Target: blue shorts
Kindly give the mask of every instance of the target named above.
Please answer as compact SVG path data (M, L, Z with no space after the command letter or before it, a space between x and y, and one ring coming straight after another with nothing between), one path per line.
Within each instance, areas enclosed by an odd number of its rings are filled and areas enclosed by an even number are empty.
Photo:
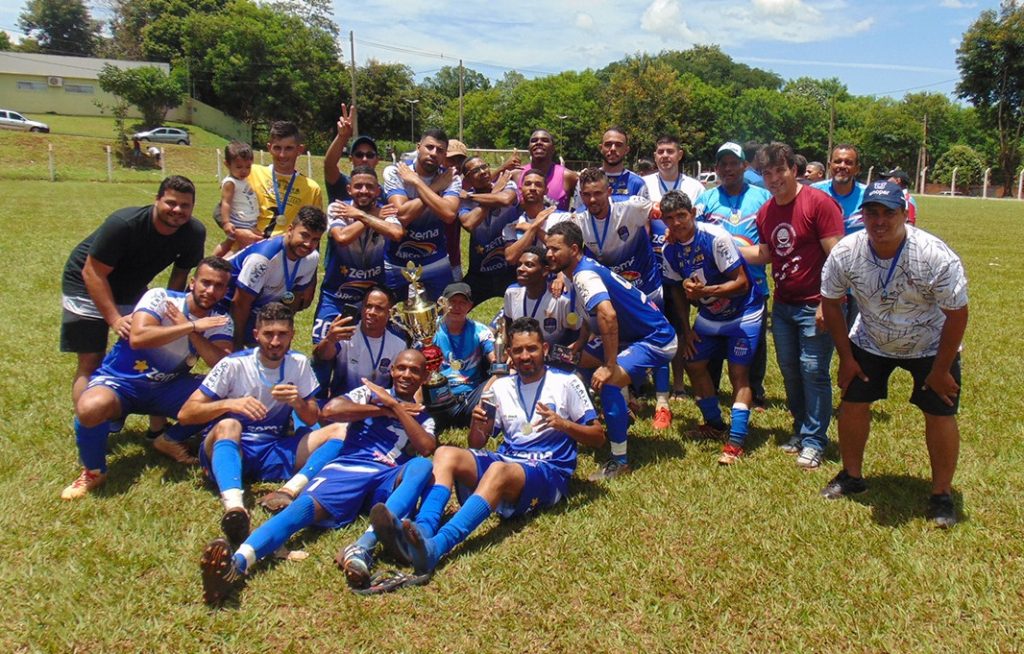
M101 386L112 390L120 400L122 417L133 414L162 416L176 418L183 404L201 384L203 377L187 374L183 374L169 381L163 382L127 379L117 376L103 374L102 369L90 378L87 389Z
M568 476L551 464L544 461L511 457L487 450L470 449L470 453L476 458L478 482L492 463L499 462L518 464L523 468L526 478L524 486L516 502L501 502L494 512L504 518L509 518L527 515L538 509L548 508L560 502L567 494ZM456 483L456 491L459 502L464 504L475 490Z
M353 522L360 513L367 513L374 504L386 501L396 486L404 466L392 466L371 461L341 459L332 462L323 467L316 477L312 478L303 493L309 496L329 514L330 518L316 523L321 527L338 528Z
M677 341L675 336L667 345L659 346L644 342L627 343L618 353L617 362L629 375L631 382L638 382L643 379L648 371L669 363L675 355L677 348ZM604 357L603 343L599 337L590 340L584 348L586 352L602 361Z
M435 301L442 296L445 287L454 281L454 279L448 257L424 266L423 275L420 281L424 288L429 299ZM399 302L403 301L407 298L409 283L401 273L402 268L398 266L385 264L385 284L392 292Z
M753 362L763 326L764 307L762 305L747 310L742 316L732 320L720 322L707 319L699 315L695 321L693 328L700 339L695 345L696 353L690 360L697 361L726 358L731 363L748 366Z
M256 436L243 432L241 440L243 478L246 482L287 480L296 472L295 465L297 448L301 440L311 431L307 428L298 431L292 436L281 438L269 438L262 433L258 441ZM200 464L208 475L213 479L212 462L207 455L205 443L199 447Z

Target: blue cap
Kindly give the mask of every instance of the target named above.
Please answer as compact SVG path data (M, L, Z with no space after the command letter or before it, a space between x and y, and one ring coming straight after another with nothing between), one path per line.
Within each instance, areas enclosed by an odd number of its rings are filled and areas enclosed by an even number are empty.
M897 184L884 180L879 180L871 183L865 190L862 202L861 207L871 203L877 203L890 208L899 209L905 209L906 205L903 189Z

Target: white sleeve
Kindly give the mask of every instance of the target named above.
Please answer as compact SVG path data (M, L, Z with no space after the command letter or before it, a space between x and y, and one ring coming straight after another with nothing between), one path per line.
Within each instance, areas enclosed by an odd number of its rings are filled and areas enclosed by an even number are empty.
M362 385L345 394L345 397L355 404L365 405L369 403L369 401L372 396L372 392L364 385Z
M227 339L233 339L234 333L234 325L233 320L230 315L218 312L210 315L226 315L227 321L224 325L202 331L202 336L208 340Z
M720 271L724 272L736 266L741 260L739 252L731 236L725 233L715 234L713 246L716 265Z
M141 310L155 315L158 319L162 320L166 313L167 291L162 288L154 288L149 290L144 294L135 307L135 311Z
M947 249L948 254L951 258L937 270L932 285L932 289L936 301L940 308L946 310L958 310L968 305L967 281L960 258L951 251Z
M235 367L240 359L233 357L225 357L216 364L207 375L202 383L202 387L217 398L222 399L231 397L232 381L236 374Z
M296 382L297 389L300 397L304 399L308 399L318 391L320 387L317 379L312 370L309 359L304 356L299 360L299 373Z
M404 184L398 174L397 167L393 165L385 168L382 175L381 184L385 197L390 198L393 194L398 195L407 196L408 195L405 189Z
M599 302L609 298L609 294L607 289L597 272L588 270L576 273L573 277L573 282L579 293L584 305L588 311L592 311Z
M315 277L317 271L319 259L319 251L313 251L301 260L300 265L302 268L296 276L295 283L295 287L302 287L312 282Z
M237 282L245 288L252 291L258 295L262 291L266 278L266 273L269 267L269 260L261 254L253 253L246 258L238 275Z
M832 248L822 268L820 292L822 296L831 299L839 299L845 296L846 292L850 288L848 276L843 268L841 258L847 250L841 243Z
M588 393L581 380L575 375L569 375L566 391L566 414L569 419L575 422L578 422L587 415L588 411L596 413Z

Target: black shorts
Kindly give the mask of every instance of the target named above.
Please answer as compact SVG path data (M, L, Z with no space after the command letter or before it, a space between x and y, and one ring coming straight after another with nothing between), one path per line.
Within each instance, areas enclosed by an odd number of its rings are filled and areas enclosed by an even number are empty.
M107 347L108 333L108 326L105 320L81 316L63 308L60 338L60 351L74 353L104 353Z
M953 398L953 406L947 405L933 390L924 387L924 383L933 366L935 356L910 359L902 359L883 357L869 352L851 343L854 357L869 380L865 382L856 376L850 383L842 399L849 402L868 403L888 397L888 381L891 374L897 367L909 371L913 379L913 389L909 401L920 408L924 413L940 416L950 416L958 414L959 394ZM959 386L961 383L960 357L958 353L950 367L950 373Z

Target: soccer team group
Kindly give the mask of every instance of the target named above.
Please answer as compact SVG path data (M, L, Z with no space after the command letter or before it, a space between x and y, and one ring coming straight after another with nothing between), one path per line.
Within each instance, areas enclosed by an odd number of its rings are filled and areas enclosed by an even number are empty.
M270 166L253 165L253 149L235 141L224 150L228 169L214 217L226 235L208 257L204 225L192 216L196 187L180 175L163 180L153 205L117 210L73 250L63 271L61 349L79 357L72 391L81 475L61 493L65 500L84 498L107 480L106 441L130 413L149 416L151 446L178 463L201 465L221 496L223 536L207 544L200 561L206 602L220 603L262 558L281 552L291 535L308 526L341 527L368 511L370 527L335 558L353 590L369 594L427 582L441 559L493 514L520 516L561 502L576 468L577 446L610 447L610 458L590 479L603 482L631 472L626 439L638 399L653 385L655 430L672 427L671 399L685 397L684 373L704 421L689 436L723 440L718 465L742 461L751 413L765 406L766 333L770 330L793 422L791 439L782 446L804 470L821 467L833 405L830 360L838 352L840 470L821 492L830 500L865 491L862 464L873 401L886 397L890 373L898 366L914 376L910 402L922 409L933 480L928 515L942 528L957 523L951 489L958 453L959 349L967 322L966 280L960 259L941 240L917 228L903 171L863 185L855 145L841 144L830 153L830 178L811 184L804 161L786 144L722 144L714 159L719 185L711 189L681 172L682 148L671 135L657 139L653 172L642 177L624 167L631 148L622 128L608 128L600 143L602 166L574 172L557 162L554 139L546 129L533 132L523 161L516 155L494 169L439 130L425 130L413 161L392 163L378 176L378 145L367 135L352 140L354 111L344 107L323 166L329 208L324 213L320 186L295 168L304 140L295 125L280 121L270 126ZM433 340L442 357L429 363L419 343L390 319L419 293L444 306ZM253 531L242 491L248 481L284 482L257 502L273 516ZM294 315L317 300L310 357L293 350ZM503 296L503 308L489 326L467 317L475 302ZM445 403L429 402L424 390L435 364L448 387ZM439 431L469 426L469 449L437 445ZM413 572L375 573L378 544L383 552ZM724 366L733 393L727 421L719 405L718 387ZM172 272L165 288L147 287L169 265ZM460 255L463 230L470 241L465 276ZM200 358L212 369L205 378L190 372ZM338 166L346 149L353 165L347 175ZM461 508L442 520L454 492ZM319 296L320 243L327 236ZM484 449L488 439L503 435L497 450ZM118 341L105 353L110 328ZM770 304L766 266L774 279Z

